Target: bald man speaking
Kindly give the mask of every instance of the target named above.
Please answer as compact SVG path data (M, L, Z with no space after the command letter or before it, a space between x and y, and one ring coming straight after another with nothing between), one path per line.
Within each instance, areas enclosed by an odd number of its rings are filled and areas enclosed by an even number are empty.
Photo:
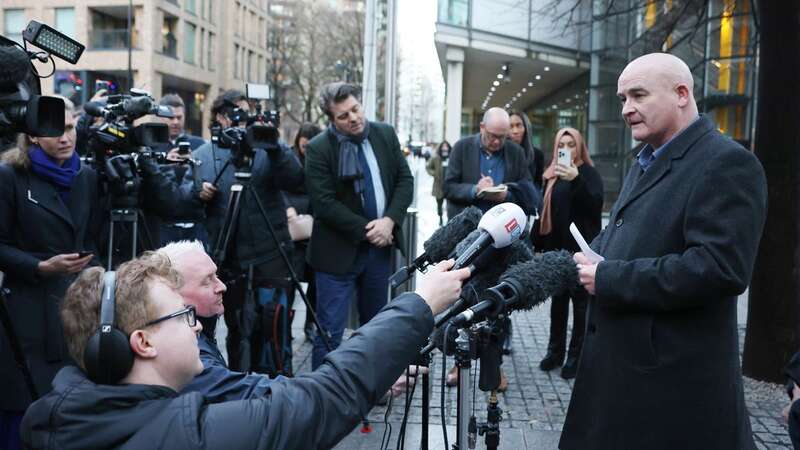
M584 347L559 447L563 450L572 449L726 449L755 449L743 395L737 329L737 297L749 284L765 217L766 183L762 166L752 153L720 133L709 117L697 113L691 72L684 62L670 54L648 54L632 61L619 76L617 94L621 103L623 117L636 140L645 143L625 180L608 225L590 245L606 259L595 264L580 252L575 255L581 282L591 295Z

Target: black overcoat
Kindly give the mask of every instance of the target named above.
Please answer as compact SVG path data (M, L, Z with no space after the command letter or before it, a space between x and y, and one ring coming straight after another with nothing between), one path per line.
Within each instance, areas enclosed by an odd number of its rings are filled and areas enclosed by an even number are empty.
M708 118L703 115L667 146L645 173L635 163L610 214L610 223L593 242L591 247L606 258L596 271L596 296L590 300L586 334L577 376L560 443L560 449L681 449L755 449L743 395L737 331L737 296L748 287L765 219L766 183L762 166L753 154L719 133Z
M98 198L96 173L84 165L77 174L71 191L69 204L65 205L52 184L27 170L0 163L0 271L4 272L8 310L27 359L39 396L51 390L50 384L57 371L70 361L63 336L59 312L60 301L75 275L42 276L37 272L38 263L56 255L86 251L98 254L96 241L102 218ZM4 329L0 333L0 410L21 411L31 402L23 379L14 362Z

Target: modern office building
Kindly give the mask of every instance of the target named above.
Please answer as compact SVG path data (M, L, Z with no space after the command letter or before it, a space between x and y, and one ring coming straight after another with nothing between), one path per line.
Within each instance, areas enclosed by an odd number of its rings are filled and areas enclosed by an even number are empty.
M187 128L195 134L207 134L211 103L220 90L232 88L243 89L246 82L265 83L267 74L267 0L133 0L130 18L132 28L130 59L134 87L149 91L157 98L172 91L180 94L187 106ZM87 50L75 66L59 60L53 77L43 80L43 92L62 94L81 104L93 96L96 80L110 81L119 92L128 91L128 0L3 0L0 12L0 33L21 42L21 33L28 21L33 19L49 24L84 44Z

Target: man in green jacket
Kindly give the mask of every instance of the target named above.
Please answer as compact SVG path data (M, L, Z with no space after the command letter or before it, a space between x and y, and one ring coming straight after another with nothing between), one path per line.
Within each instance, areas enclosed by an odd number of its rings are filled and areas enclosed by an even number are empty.
M389 125L366 120L359 100L360 90L352 85L336 81L323 87L320 94L320 106L330 120L328 128L309 143L305 165L306 184L315 218L307 259L316 272L318 307L318 316L321 326L332 335L332 349L340 344L352 297L357 300L360 324L366 323L386 304L392 246L397 245L403 249L402 222L413 195L413 178L401 151L394 129ZM312 364L315 369L321 364L327 352L322 336L318 335L314 344Z

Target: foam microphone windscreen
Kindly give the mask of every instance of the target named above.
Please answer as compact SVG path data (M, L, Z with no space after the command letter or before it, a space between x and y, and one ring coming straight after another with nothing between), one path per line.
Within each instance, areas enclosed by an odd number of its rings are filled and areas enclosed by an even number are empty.
M500 282L508 282L518 287L518 299L512 307L514 309L530 309L542 303L552 296L559 295L577 288L579 285L577 268L570 252L563 250L542 253L534 256L532 260L513 265L500 277Z
M30 72L31 68L31 64L27 56L23 50L16 46L8 46L0 45L0 61L3 61L0 65L0 84L5 85L15 85L24 80Z
M518 240L507 247L499 249L492 248L483 255L476 259L474 264L476 271L471 276L462 289L462 295L467 301L467 307L479 302L485 290L499 282L500 276L508 270L509 266L533 259L533 252L527 243L523 240Z
M461 240L476 228L483 214L480 209L473 207L468 207L448 221L446 225L437 229L423 245L425 252L428 256L429 261L434 262L438 262L447 259L454 248Z

